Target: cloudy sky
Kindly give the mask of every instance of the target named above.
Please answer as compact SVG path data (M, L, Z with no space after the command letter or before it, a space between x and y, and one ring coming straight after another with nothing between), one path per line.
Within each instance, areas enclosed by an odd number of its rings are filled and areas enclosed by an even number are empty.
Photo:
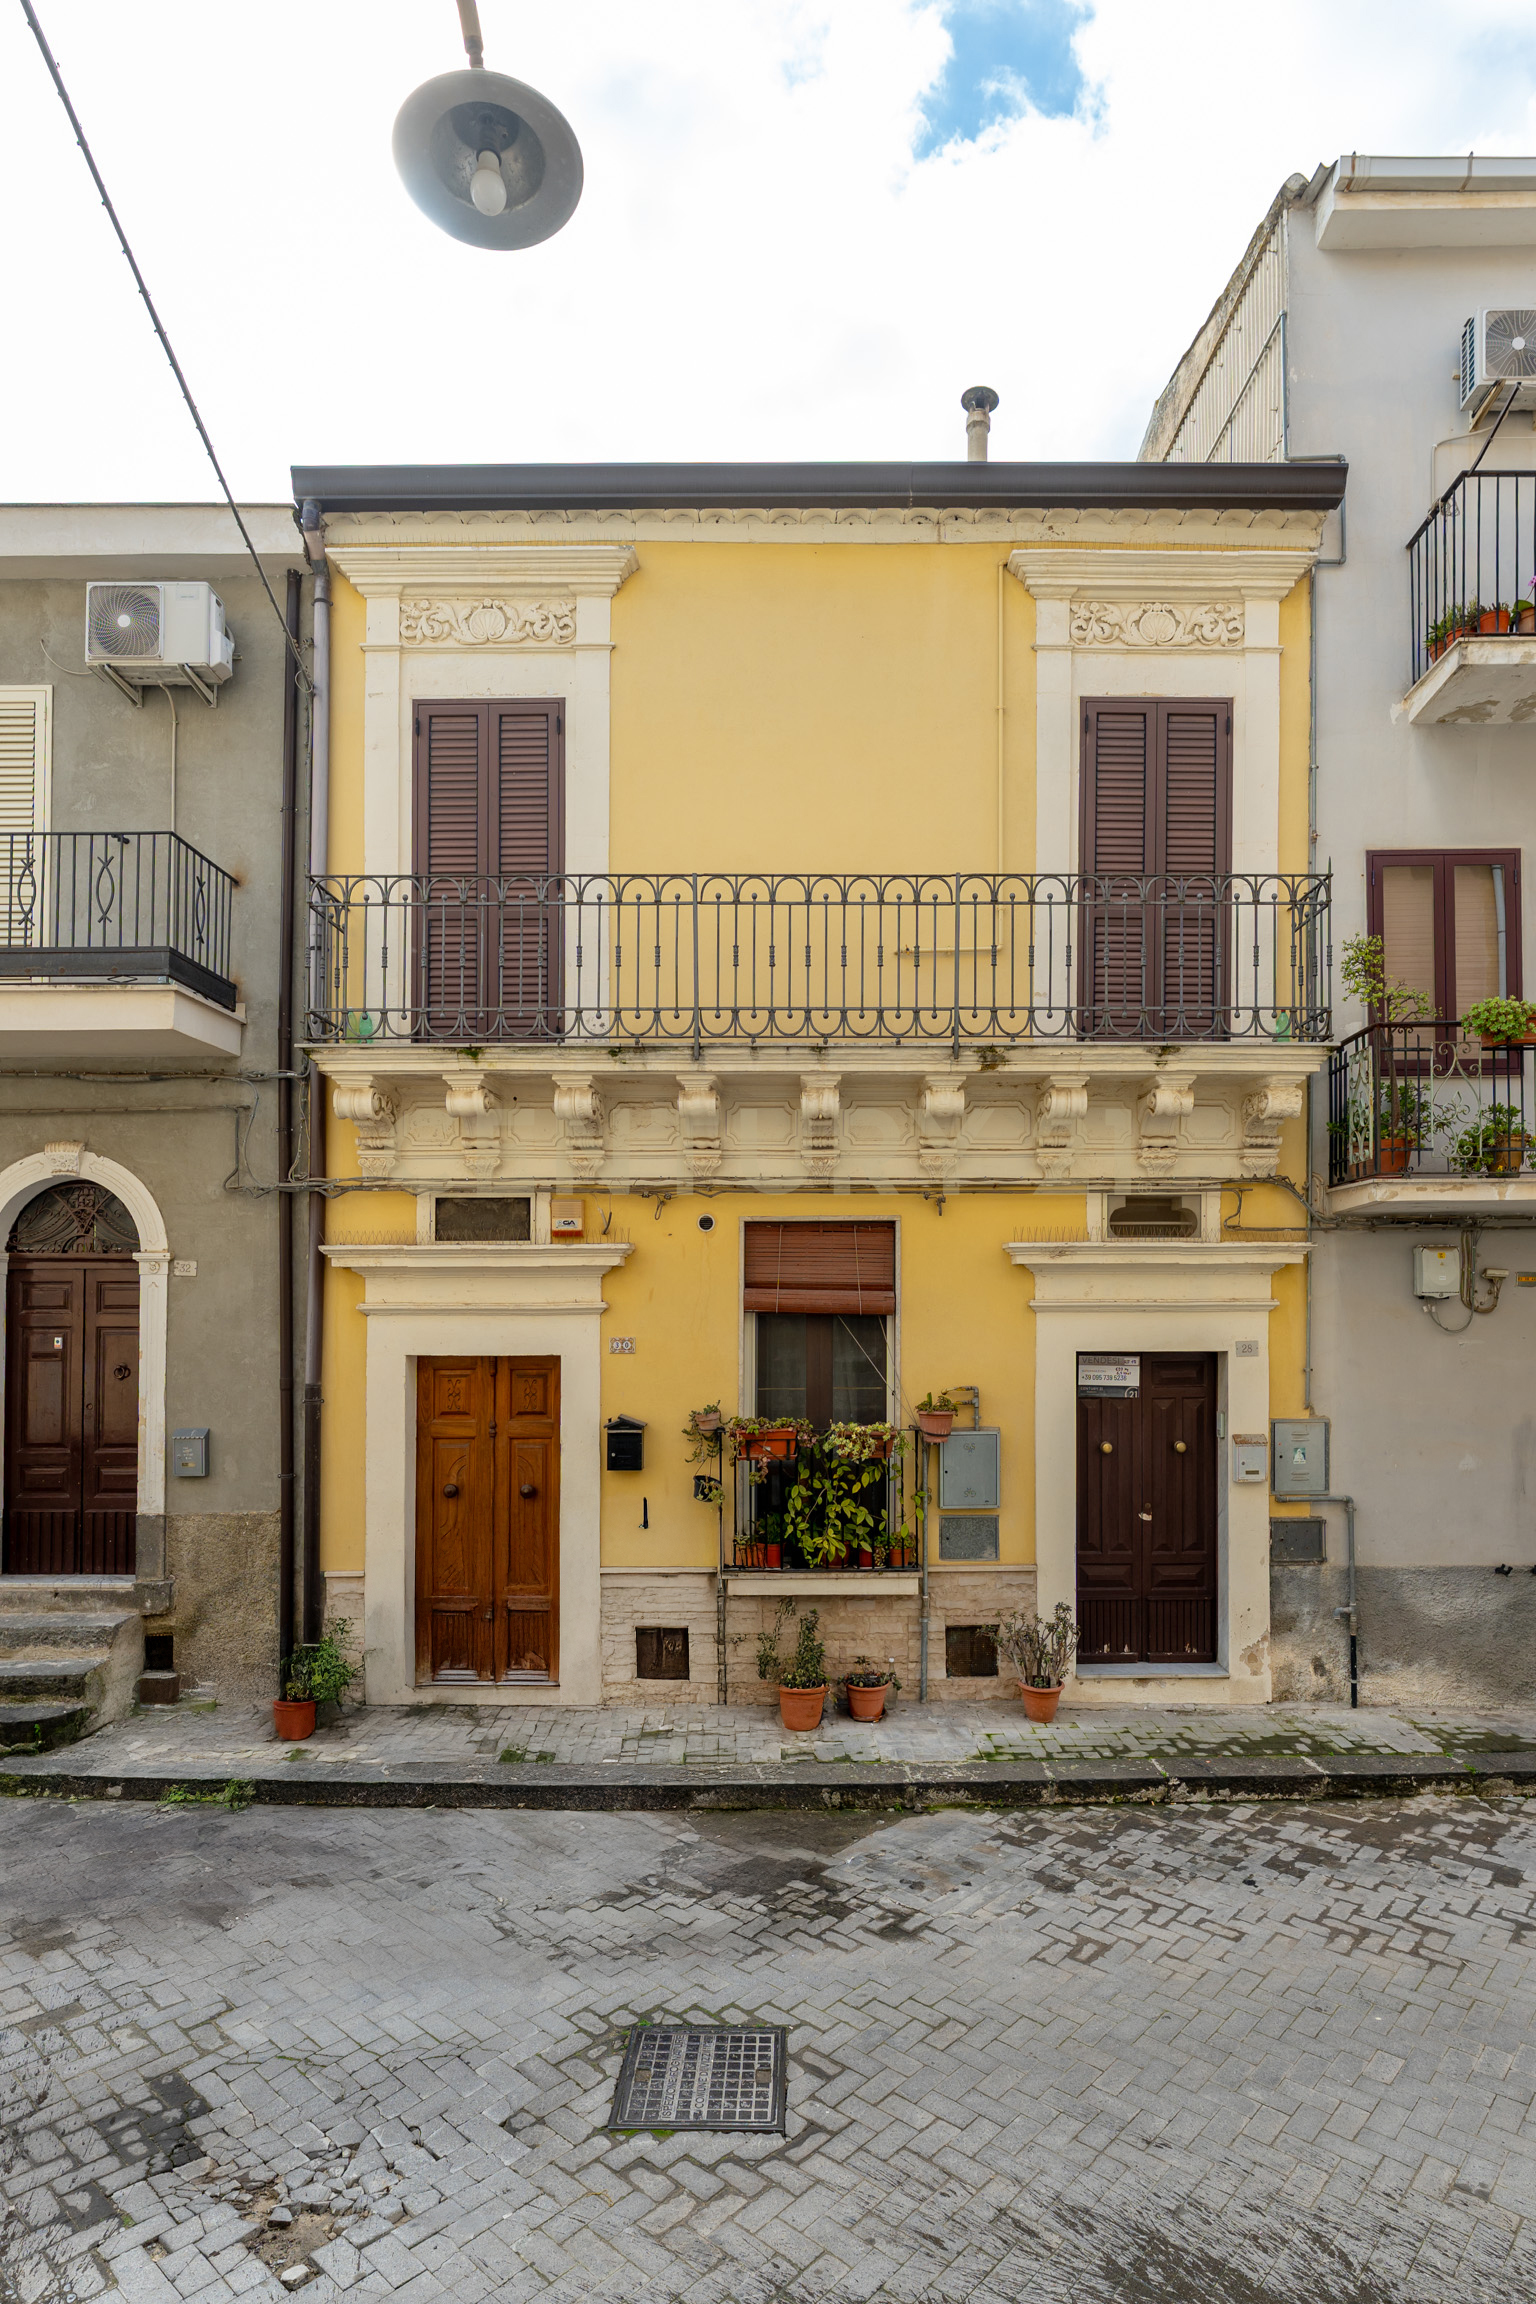
M583 0L580 6L480 0L489 64L535 83L568 115L585 150L586 194L568 229L526 254L485 255L444 239L413 209L392 171L389 130L412 86L461 62L454 0L35 0L84 124L238 491L286 497L289 461L936 457L963 454L962 386L983 380L1001 392L992 452L1015 458L1133 455L1150 405L1284 177L1345 152L1536 151L1536 9L1524 0L1087 0ZM0 4L0 199L5 217L6 347L0 366L0 499L206 498L207 472L16 1Z

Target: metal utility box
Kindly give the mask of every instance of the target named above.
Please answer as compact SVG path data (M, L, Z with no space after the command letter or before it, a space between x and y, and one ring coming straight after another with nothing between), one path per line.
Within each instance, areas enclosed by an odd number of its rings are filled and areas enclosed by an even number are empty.
M550 1230L552 1239L581 1239L584 1235L584 1204L582 1199L556 1196L550 1200Z
M171 1468L173 1476L185 1478L203 1478L208 1476L210 1428L198 1428L173 1432L171 1436Z
M1326 1562L1326 1526L1322 1518L1271 1518L1271 1560L1278 1565L1320 1565Z
M1325 1418L1277 1419L1272 1422L1273 1493L1284 1500L1323 1497L1329 1493L1329 1424Z
M1435 1248L1416 1246L1413 1250L1413 1283L1415 1296L1421 1299L1447 1299L1459 1296L1461 1283L1460 1252L1459 1248Z
M609 1420L605 1427L606 1455L606 1470L619 1472L644 1470L644 1421L620 1415Z
M1266 1484L1269 1476L1269 1448L1266 1434L1234 1433L1232 1437L1232 1479L1239 1484Z
M939 1503L942 1510L997 1510L1000 1505L1000 1431L996 1428L984 1428L952 1432L940 1445Z

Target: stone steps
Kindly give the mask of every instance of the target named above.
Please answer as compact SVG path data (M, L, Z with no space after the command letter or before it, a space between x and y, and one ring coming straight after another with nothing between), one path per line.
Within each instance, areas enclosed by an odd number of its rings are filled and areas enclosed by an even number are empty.
M135 1684L143 1668L143 1620L133 1602L133 1579L17 1579L0 1579L0 1729L10 1725L30 1734L28 1722L5 1722L6 1710L18 1704L63 1708L71 1736L128 1716L133 1702ZM52 1712L46 1720L31 1723L56 1741L67 1740Z
M93 1711L90 1703L34 1698L12 1702L0 1701L0 1755L21 1752L44 1752L69 1744L85 1734L93 1723Z

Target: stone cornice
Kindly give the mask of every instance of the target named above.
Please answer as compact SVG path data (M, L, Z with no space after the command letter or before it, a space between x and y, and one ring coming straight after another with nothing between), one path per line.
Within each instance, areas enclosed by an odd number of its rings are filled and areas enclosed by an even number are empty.
M1150 545L1161 566L1163 551L1240 549L1247 542L1279 545L1307 560L1321 548L1323 514L1308 510L1215 508L980 508L911 505L856 507L714 507L627 511L417 511L330 514L325 521L326 550L346 574L357 553L476 554L526 547L540 554L589 545L666 541L968 542L1017 540L1020 545L1061 546Z
M861 1042L828 1045L705 1043L701 1061L711 1074L735 1081L794 1082L811 1065L833 1069L843 1081L922 1082L941 1068L966 1081L1037 1083L1071 1069L1095 1081L1134 1083L1138 1089L1150 1074L1170 1070L1237 1085L1250 1080L1303 1080L1327 1063L1331 1049L1322 1043L1252 1039L1177 1046L1060 1039L1009 1048L1000 1066L968 1051L952 1066L947 1043L876 1047ZM557 1051L532 1047L485 1047L475 1054L476 1072L547 1082L556 1071L576 1070L612 1087L656 1077L671 1097L679 1074L695 1070L691 1041L638 1051L570 1040ZM311 1044L310 1053L319 1072L338 1084L386 1079L437 1082L452 1049L402 1040L367 1044Z
M513 600L545 600L557 595L611 597L638 567L638 557L629 543L565 545L519 542L515 537L474 539L431 544L371 525L369 535L350 544L327 536L327 557L364 597L409 592L437 600L502 594Z
M1283 599L1309 570L1317 550L1316 537L1284 546L1216 545L1203 549L1125 549L1068 550L1060 547L1018 548L1009 555L1008 569L1037 599L1206 604L1216 599Z

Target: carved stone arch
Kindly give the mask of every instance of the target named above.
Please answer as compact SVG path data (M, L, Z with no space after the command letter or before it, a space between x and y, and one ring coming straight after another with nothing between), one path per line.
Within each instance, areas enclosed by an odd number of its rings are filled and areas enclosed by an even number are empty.
M55 1143L0 1170L0 1284L8 1261L3 1248L19 1210L38 1193L64 1178L77 1177L101 1184L121 1201L132 1217L141 1243L134 1257L140 1276L140 1370L137 1510L140 1540L138 1576L163 1575L165 1488L165 1408L169 1246L163 1217L149 1188L132 1172L76 1143ZM0 1451L5 1441L0 1417Z

